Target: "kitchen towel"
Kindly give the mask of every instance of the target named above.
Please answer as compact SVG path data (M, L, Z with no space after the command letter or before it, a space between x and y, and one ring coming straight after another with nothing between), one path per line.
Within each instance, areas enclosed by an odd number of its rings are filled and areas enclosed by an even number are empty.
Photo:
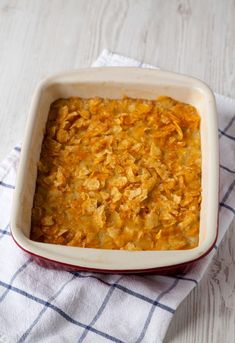
M47 269L36 264L30 256L22 251L14 242L10 233L9 220L17 167L20 156L20 146L16 146L6 159L0 165L0 317L0 343L25 342L55 343L66 342L82 343L117 342L135 343L139 342L158 343L162 342L171 319L180 303L198 283L207 269L219 245L235 214L235 171L234 167L235 153L235 101L216 94L219 119L219 133L221 154L220 169L220 183L219 234L216 245L210 253L196 264L187 274L174 276L140 275L106 275L88 272L70 272ZM142 63L110 52L105 49L93 66L126 66L151 67Z

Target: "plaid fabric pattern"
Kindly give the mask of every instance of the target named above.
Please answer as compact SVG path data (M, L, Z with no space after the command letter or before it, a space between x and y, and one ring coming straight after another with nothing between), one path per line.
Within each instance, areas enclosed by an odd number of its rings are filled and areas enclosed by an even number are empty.
M149 275L105 275L94 273L57 271L46 269L36 264L29 256L16 246L10 234L9 219L17 166L20 154L20 146L15 147L9 155L0 165L0 208L1 212L0 221L0 343L25 342L42 342L49 343L72 342L77 343L119 342L136 343L142 342L153 343L162 342L171 319L178 305L197 284L205 272L224 234L230 225L235 213L235 172L234 168L235 152L235 101L218 95L216 97L219 116L221 160L220 171L220 226L217 244L210 254L205 257L187 274L173 277ZM146 67L143 63L111 53L105 50L96 62L94 66L107 65L132 65Z

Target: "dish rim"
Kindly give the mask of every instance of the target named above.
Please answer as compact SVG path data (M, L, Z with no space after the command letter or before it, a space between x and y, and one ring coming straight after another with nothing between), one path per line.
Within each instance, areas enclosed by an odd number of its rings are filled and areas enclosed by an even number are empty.
M79 83L79 75L86 73L91 74L100 74L112 72L116 73L125 71L137 73L150 73L163 77L171 77L175 82L188 80L186 81L192 84L192 88L196 87L204 91L210 104L210 111L214 121L213 123L214 131L212 136L214 140L213 152L215 171L214 179L215 193L215 201L217 210L215 216L217 220L218 216L218 171L219 167L218 156L218 138L216 128L218 127L217 121L215 101L213 93L210 89L204 82L192 77L159 69L140 68L130 67L100 67L98 68L86 68L73 70L56 74L47 78L40 83L34 94L30 108L21 154L21 158L17 178L13 202L11 220L11 230L14 241L24 250L31 254L51 261L60 263L79 268L100 271L133 271L144 270L148 271L153 270L158 270L171 267L191 263L205 256L213 247L216 241L218 230L218 224L214 229L210 237L206 244L202 244L193 249L181 250L155 251L134 251L112 250L72 247L57 245L57 251L60 246L61 255L53 253L55 245L51 244L35 242L26 237L23 233L21 229L17 227L16 218L19 211L20 203L19 205L20 191L24 180L25 166L27 158L27 151L30 145L29 139L36 114L38 102L41 95L42 91L55 82L66 83L62 80L64 79L76 76L78 78L77 82ZM89 251L99 250L98 257L102 251L107 256L110 254L114 255L118 254L126 257L123 260L130 259L136 254L143 257L148 255L156 258L160 257L165 258L173 253L179 256L173 261L171 258L171 263L156 263L156 266L146 267L142 264L141 268L130 266L116 265L114 269L105 266L101 268L96 268L101 264L94 263L92 266L90 261L84 265L79 258L71 264L71 259L63 256L62 252L65 248L82 250L83 253ZM46 245L49 249L49 252L45 249ZM125 80L122 81L125 85Z

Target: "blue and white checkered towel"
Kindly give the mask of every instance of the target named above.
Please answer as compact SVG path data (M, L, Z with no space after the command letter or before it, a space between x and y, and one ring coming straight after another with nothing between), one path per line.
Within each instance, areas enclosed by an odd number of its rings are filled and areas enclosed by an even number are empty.
M38 265L14 243L10 234L9 223L9 217L17 167L20 154L20 147L15 147L8 157L0 164L0 319L0 343L22 342L39 343L82 342L96 343L109 341L130 343L139 342L162 342L171 319L179 304L197 284L205 272L224 234L228 228L235 214L235 172L234 168L235 152L235 101L221 96L216 96L219 116L221 159L220 171L221 175L220 196L220 222L219 235L216 247L205 257L187 274L174 277L148 275L144 276L105 275L92 273L58 271L46 269ZM142 63L111 53L105 50L94 65L147 66Z

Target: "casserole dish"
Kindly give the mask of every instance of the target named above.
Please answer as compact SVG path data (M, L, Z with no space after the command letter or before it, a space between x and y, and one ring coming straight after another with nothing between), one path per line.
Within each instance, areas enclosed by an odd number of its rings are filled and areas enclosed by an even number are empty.
M90 270L106 272L141 272L178 270L178 267L186 268L211 250L216 240L217 234L218 198L218 178L219 172L218 151L217 119L215 101L212 91L202 82L193 78L160 70L116 67L83 69L60 74L49 78L41 83L34 96L29 114L25 137L23 143L13 203L11 222L11 229L14 240L21 248L43 260L61 264L74 269ZM202 198L200 216L199 243L196 248L185 250L153 251L138 251L110 250L74 247L37 242L30 240L31 216L37 173L37 163L40 157L41 146L48 114L51 103L59 98L67 98L73 96L88 98L96 96L106 98L118 99L127 96L132 98L155 99L161 95L168 96L180 101L188 103L196 107L201 117L201 126L200 130L201 138L202 178Z

